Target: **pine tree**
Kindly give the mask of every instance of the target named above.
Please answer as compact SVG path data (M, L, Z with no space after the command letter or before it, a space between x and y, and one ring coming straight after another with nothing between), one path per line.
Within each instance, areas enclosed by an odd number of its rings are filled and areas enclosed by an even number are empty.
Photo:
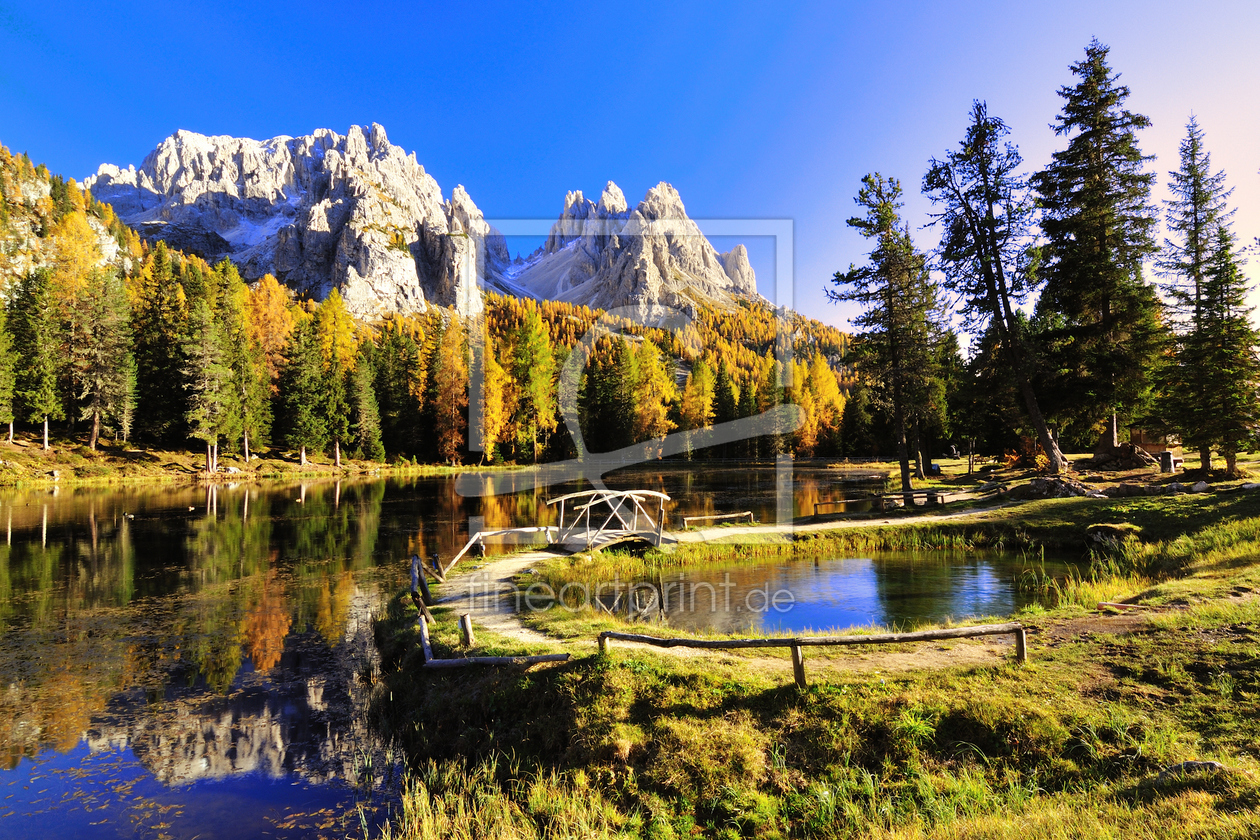
M16 383L17 401L28 421L43 424L43 448L48 451L48 424L50 419L65 419L64 407L58 387L62 365L60 327L56 303L53 293L51 271L41 268L30 272L18 288L13 307L14 344L18 360Z
M537 463L541 448L545 448L547 439L557 426L556 375L555 362L549 337L536 309L531 309L517 331L512 362L512 379L515 385L517 414L518 446L529 452L533 462Z
M15 418L15 402L16 368L17 359L13 336L9 327L8 314L4 306L0 304L0 423L8 424L8 442L13 443L13 426Z
M481 403L480 407L483 457L495 462L497 453L496 448L503 438L507 424L506 390L509 384L506 370L499 360L493 336L486 334L483 351Z
M1016 316L1019 305L1036 286L1036 258L1030 247L1029 226L1035 208L1026 182L1017 172L1023 160L1015 146L1003 140L1010 132L1000 119L989 116L984 102L973 103L971 124L959 149L948 153L944 161L933 159L923 183L923 192L945 209L934 215L934 223L944 227L939 252L947 288L961 294L967 326L979 336L991 327L997 331L1008 359L1008 372L1020 391L1030 421L1042 450L1047 454L1052 472L1059 473L1069 468L1043 414L1032 383L1034 365L1033 350L1021 327L1024 321Z
M329 439L323 408L324 387L319 338L312 317L299 320L293 331L280 381L280 394L284 405L285 437L289 447L300 449L300 464L306 466L308 450L320 451Z
M1208 287L1219 288L1208 276L1214 270L1228 276L1233 270L1220 262L1218 237L1221 229L1227 229L1234 212L1226 203L1233 190L1225 187L1225 172L1211 172L1210 156L1203 145L1203 133L1192 115L1180 148L1180 168L1170 173L1169 189L1174 198L1165 202L1168 228L1175 238L1166 240L1158 265L1178 333L1174 343L1173 361L1167 372L1161 415L1179 432L1185 447L1198 449L1201 469L1211 469L1211 448L1216 442L1214 393L1221 388L1220 371L1211 367L1220 336L1213 334L1219 323L1218 311L1209 308Z
M468 372L467 349L464 332L457 315L452 313L450 322L442 333L431 369L432 404L438 455L445 462L455 464L463 448L466 423Z
M379 462L384 460L385 454L381 438L381 424L378 407L373 385L375 376L372 362L367 352L360 352L347 387L351 398L353 417L353 433L359 457Z
M902 189L896 178L885 179L877 173L865 176L856 201L867 213L846 223L877 243L869 256L869 265L860 268L851 265L847 272L836 272L832 282L839 288L826 290L831 300L857 302L865 311L852 322L860 329L853 347L861 369L872 387L872 393L891 407L902 490L912 490L909 465L909 445L916 401L924 399L930 382L932 351L929 315L936 306L935 289L927 272L924 257L914 249L908 230L902 229L899 212Z
M713 422L715 414L714 405L716 383L712 368L702 359L698 359L695 363L685 382L681 400L681 417L683 426L688 430L687 449L689 457L693 447L703 447L705 439L703 433Z
M425 363L420 354L420 344L424 339L424 331L416 320L396 317L386 322L381 331L375 354L375 390L381 421L383 445L388 453L416 453L420 442L420 417L423 393L421 384Z
M232 372L225 359L224 343L210 306L204 297L196 300L189 315L189 332L183 351L185 387L189 394L188 409L185 417L191 436L204 441L206 445L206 472L217 472L217 448L219 439L231 421L230 415L234 396L232 392Z
M655 438L662 438L676 426L669 418L671 404L678 399L677 387L673 377L666 367L660 351L652 341L644 339L635 353L633 387L633 437L635 443Z
M183 288L174 278L170 253L159 240L137 280L133 324L137 373L137 403L140 433L154 439L171 441L180 438L185 427L186 400L182 399L183 381L182 337L186 310Z
M103 422L115 422L122 430L130 425L130 412L134 402L134 365L131 355L130 313L122 281L115 273L92 276L81 300L82 333L79 339L72 343L69 359L79 390L74 396L79 403L79 419L91 421L89 447L95 450Z
M253 344L259 348L264 357L269 386L274 393L275 386L285 362L285 353L294 325L294 317L290 309L290 297L286 288L280 285L273 275L266 274L249 293L246 306L246 327Z
M1064 390L1074 394L1078 423L1093 424L1111 417L1100 446L1116 446L1118 416L1139 413L1148 397L1153 363L1160 350L1159 302L1153 287L1143 279L1142 260L1157 249L1153 234L1157 219L1148 199L1154 175L1142 172L1147 157L1138 148L1136 132L1150 125L1150 119L1123 109L1130 92L1106 64L1108 48L1094 39L1087 48L1085 59L1070 68L1079 79L1076 86L1060 88L1064 111L1056 118L1055 134L1070 137L1066 150L1055 152L1051 165L1031 178L1044 209L1042 228L1046 238L1044 272L1046 283L1038 306L1063 315L1054 368L1066 372Z
M271 383L264 350L252 333L249 321L249 301L251 293L231 263L224 261L211 272L209 284L217 301L217 314L224 343L225 361L231 371L231 395L230 410L224 428L225 439L240 441L242 454L247 464L251 456L251 447L256 448L267 440L272 420L270 403Z
M354 366L357 348L353 322L338 291L334 288L320 305L315 314L315 328L320 348L323 391L322 403L326 430L333 443L335 465L341 467L341 443L350 438L351 408L346 379Z
M1246 303L1250 285L1242 273L1240 253L1236 249L1235 238L1226 223L1217 226L1202 285L1202 328L1182 338L1178 361L1199 369L1211 385L1201 394L1205 402L1195 414L1196 427L1182 432L1191 432L1191 442L1202 447L1215 446L1225 458L1227 471L1238 475L1237 453L1256 446L1260 432L1260 360L1257 356L1260 336L1251 319L1252 310ZM1193 399L1198 395L1181 396L1173 394L1170 399Z

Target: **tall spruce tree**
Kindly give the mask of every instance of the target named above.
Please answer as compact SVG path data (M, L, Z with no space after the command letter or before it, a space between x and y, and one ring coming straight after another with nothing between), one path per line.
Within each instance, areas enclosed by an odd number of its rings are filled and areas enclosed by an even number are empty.
M1221 262L1218 239L1223 228L1227 231L1234 212L1226 203L1233 190L1225 187L1225 173L1211 171L1210 155L1204 145L1202 131L1192 115L1180 148L1180 167L1170 173L1169 189L1174 198L1165 202L1167 227L1173 238L1166 239L1157 265L1165 281L1164 287L1177 332L1172 362L1166 369L1164 394L1160 402L1160 415L1180 434L1184 446L1198 450L1202 470L1210 470L1212 446L1220 443L1215 395L1222 389L1221 374L1216 368L1218 346L1226 337L1217 333L1223 313L1208 292L1221 293L1220 277L1231 277L1234 269Z
M14 344L18 359L15 396L28 422L43 423L43 450L49 450L48 428L50 419L65 419L65 409L58 386L63 363L57 305L53 293L51 271L41 268L29 273L19 286L13 304Z
M1016 147L1005 140L1010 131L1000 119L989 116L984 102L975 102L972 109L971 123L958 150L949 152L943 160L932 159L922 190L943 210L933 215L934 223L944 228L938 252L946 287L961 295L967 327L978 337L991 329L998 335L1008 362L1007 372L1020 392L1027 415L1041 448L1048 456L1052 472L1059 473L1070 468L1047 423L1032 384L1034 366L1033 349L1024 329L1025 321L1016 315L1020 303L1036 288L1036 253L1030 249L1029 229L1034 206L1026 180L1018 172L1022 159Z
M182 399L183 361L181 354L186 302L182 286L175 279L171 255L163 242L158 241L138 279L138 300L134 309L133 327L138 378L137 386L138 432L151 439L169 441L179 439L185 426L186 401Z
M112 273L92 275L81 300L80 338L71 344L69 362L79 389L75 397L79 404L79 419L90 421L89 449L96 449L103 422L113 422L123 434L130 425L129 413L134 403L134 365L131 356L130 310L121 278Z
M557 425L556 367L549 337L536 309L530 309L516 334L512 363L512 378L515 384L517 416L516 421L518 448L529 453L532 462L537 463L540 451L545 448L547 440Z
M13 336L9 326L9 317L6 307L0 304L0 422L8 425L8 442L13 443L13 429L15 417L15 396L17 355L15 351ZM0 207L4 197L0 194Z
M1256 445L1260 436L1260 358L1256 357L1260 336L1251 321L1252 308L1246 303L1250 285L1241 271L1242 258L1228 224L1220 224L1215 229L1213 246L1208 257L1201 289L1201 319L1199 328L1179 336L1175 356L1176 388L1164 397L1178 407L1172 414L1186 425L1180 428L1184 442L1204 450L1214 446L1225 458L1227 471L1237 475L1237 453Z
M375 375L369 343L359 355L347 386L351 398L353 414L352 434L356 443L356 450L359 457L375 461L384 461L385 454L381 438L381 424L378 406L373 385Z
M300 450L300 465L306 465L308 451L320 451L328 440L328 431L323 408L324 387L322 382L323 374L319 340L313 318L308 317L300 320L294 327L285 365L280 378L280 393L284 408L285 438L288 446Z
M1137 131L1150 125L1150 120L1123 108L1130 93L1107 64L1108 48L1094 39L1086 49L1085 59L1071 66L1078 84L1058 91L1065 102L1054 127L1055 134L1069 138L1066 149L1054 153L1051 164L1031 178L1043 206L1042 228L1046 239L1043 271L1046 283L1038 305L1062 316L1062 327L1052 337L1056 349L1052 367L1065 372L1063 387L1079 410L1072 421L1087 426L1108 422L1099 448L1115 447L1119 417L1140 414L1149 395L1153 365L1161 347L1160 303L1153 287L1143 278L1142 261L1158 249L1153 235L1157 220L1149 198L1154 175L1143 171L1143 163L1151 158L1142 154L1137 142Z
M860 369L870 384L872 396L877 396L891 408L902 490L912 490L909 462L909 434L917 404L927 394L933 355L930 315L936 305L935 287L928 274L924 256L917 252L899 216L902 192L899 180L874 173L864 177L856 202L867 211L864 216L849 219L847 224L876 242L865 267L850 266L847 272L836 272L833 282L837 288L826 290L832 301L858 303L864 312L852 321L858 329L853 348Z
M208 301L204 297L196 300L189 315L188 335L183 349L185 385L189 395L186 419L190 435L206 443L206 472L217 472L217 448L219 439L232 422L231 415L235 398L232 389L232 372L226 361L223 338Z

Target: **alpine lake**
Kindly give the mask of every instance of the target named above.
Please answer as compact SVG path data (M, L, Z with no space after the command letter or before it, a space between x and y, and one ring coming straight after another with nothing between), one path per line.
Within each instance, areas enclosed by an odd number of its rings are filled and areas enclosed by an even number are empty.
M0 837L303 838L373 835L394 807L405 761L373 732L368 706L380 667L372 620L408 581L410 555L452 557L476 530L556 523L557 509L546 500L589 486L574 480L539 489L528 470L441 477L277 484L0 490L0 797ZM903 626L950 617L1009 614L1027 602L1015 582L1027 562L1015 554L970 552L963 554L891 554L678 570L668 580L703 587L704 597L664 610L666 623L693 630L825 630L867 625ZM785 485L791 488L793 515L810 515L815 502L850 499L841 509L868 510L872 486L847 482L825 468L795 470L787 479L775 466L676 463L620 470L605 479L611 489L647 488L668 493L667 527L677 528L681 517L750 510L759 522L774 522ZM790 603L763 595L790 592Z

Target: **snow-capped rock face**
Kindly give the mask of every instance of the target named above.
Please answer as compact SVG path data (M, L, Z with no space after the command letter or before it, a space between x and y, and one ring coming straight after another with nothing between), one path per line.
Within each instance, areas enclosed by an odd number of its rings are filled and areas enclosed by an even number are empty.
M479 283L506 293L567 301L600 308L632 306L648 317L665 307L689 309L702 300L728 306L736 295L756 295L755 279L743 246L720 256L687 215L676 189L661 182L631 211L623 192L610 181L596 204L571 191L545 245L523 262L511 263L504 238L493 229L462 186L456 186L448 200L412 154L389 143L384 129L375 123L367 129L353 125L344 137L324 128L300 138L278 137L264 141L178 131L153 150L138 169L103 164L85 183L97 199L112 204L120 217L143 235L214 260L229 256L250 280L271 272L290 287L319 299L337 287L352 313L368 319L393 312L421 312L430 303L456 307L463 315L475 315L483 309Z
M720 257L686 212L678 192L664 181L650 190L634 211L629 210L623 192L610 181L596 204L586 200L580 191L567 193L563 213L552 228L545 245L523 264L510 268L512 282L538 297L566 301L598 308L631 307L648 321L658 316L665 307L690 311L700 301L729 306L737 295L756 295L755 278L742 245Z
M160 238L212 260L230 256L249 279L272 273L291 287L320 299L336 286L354 314L369 317L395 312L420 312L429 302L457 306L465 315L480 312L481 299L475 290L476 267L466 256L478 253L477 240L487 240L485 273L508 259L505 246L461 187L445 203L438 184L411 155L389 143L384 129L375 123L368 129L353 125L344 137L324 128L300 138L278 137L265 141L180 131L163 141L137 169L103 165L85 183L98 199L112 204L121 218L148 238Z

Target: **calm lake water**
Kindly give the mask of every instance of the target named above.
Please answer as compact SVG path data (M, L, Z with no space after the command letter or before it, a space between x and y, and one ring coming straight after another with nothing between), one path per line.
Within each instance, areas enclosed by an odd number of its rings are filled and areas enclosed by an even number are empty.
M200 488L32 491L0 491L0 836L227 838L343 836L384 819L392 806L400 761L373 733L365 713L378 663L371 618L406 580L410 553L453 555L475 529L554 523L545 499L584 487L574 481L540 489L523 473L460 477L464 484L517 492L470 499L451 478ZM986 593L982 612L1002 612L1017 604L1002 593L1000 566L973 565L975 578L927 576L928 565L895 566L869 561L837 561L813 566L738 569L740 593L766 580L794 582L801 599L789 614L815 628L889 620L886 605L923 588L953 616L965 614L953 599L959 586ZM661 490L676 498L669 511L670 528L685 514L752 510L761 521L774 521L778 481L774 468L663 466L613 477L609 486ZM870 493L839 481L839 473L799 469L792 483L794 511L809 514L814 502ZM827 599L848 605L824 614L809 611Z

